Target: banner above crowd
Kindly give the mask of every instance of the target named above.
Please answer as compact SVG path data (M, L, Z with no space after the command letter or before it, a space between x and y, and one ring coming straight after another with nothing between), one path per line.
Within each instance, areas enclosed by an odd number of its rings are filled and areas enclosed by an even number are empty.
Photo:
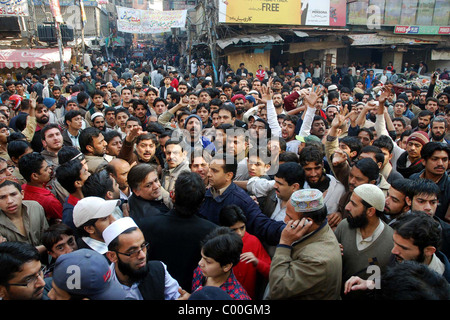
M281 0L219 0L219 22L224 23L255 24L297 25L322 26L346 26L346 0Z
M118 31L128 33L146 34L157 33L170 32L172 28L184 28L186 23L187 10L158 11L143 10L116 6L118 18L117 27L118 25Z
M4 1L0 1L0 16L17 16L15 17L29 16L28 1L26 0L2 0Z

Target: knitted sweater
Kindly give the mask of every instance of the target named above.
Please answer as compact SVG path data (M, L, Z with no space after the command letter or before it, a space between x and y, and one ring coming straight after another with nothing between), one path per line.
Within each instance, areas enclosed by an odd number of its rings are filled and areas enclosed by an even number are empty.
M384 229L375 241L368 247L360 251L358 250L356 242L356 229L350 229L346 218L338 226L335 231L335 234L339 243L343 246L343 274L342 281L343 285L351 276L357 276L363 279L367 279L372 274L367 272L367 268L371 265L378 265L380 269L382 275L389 263L393 246L393 229L382 221L380 219L380 223L384 223Z

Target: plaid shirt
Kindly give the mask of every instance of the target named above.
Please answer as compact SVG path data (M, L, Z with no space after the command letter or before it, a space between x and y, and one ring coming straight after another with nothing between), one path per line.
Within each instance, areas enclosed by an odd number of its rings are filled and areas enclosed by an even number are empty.
M248 295L246 291L239 282L236 278L233 272L231 271L230 275L224 283L219 287L222 289L234 300L251 300L250 296ZM201 288L202 288L206 281L206 277L202 273L199 265L194 271L193 281L192 288L192 293Z

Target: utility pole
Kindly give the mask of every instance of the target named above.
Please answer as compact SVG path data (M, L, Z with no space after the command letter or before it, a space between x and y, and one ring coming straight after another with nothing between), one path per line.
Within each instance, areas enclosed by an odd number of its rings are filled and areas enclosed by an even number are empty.
M81 45L82 50L81 55L82 56L81 61L83 63L83 67L85 63L84 60L85 49L84 30L84 22L85 14L83 2L82 1L84 0L79 0L80 12L81 28L81 41L82 47ZM94 7L94 11L95 13L95 9Z
M59 22L55 21L55 27L58 45L60 58L60 64L61 74L64 74L64 62L63 55L62 38L60 24Z
M210 49L212 65L213 66L215 82L218 81L217 68L216 44L215 37L216 39L216 25L215 21L216 21L215 17L216 13L215 13L213 1L209 4L209 11L207 14L206 8L208 5L205 3L209 0L203 0L201 4L204 14L204 18L207 24L206 28L208 36L208 42ZM214 37L212 36L211 29L213 29L214 33ZM207 17L212 18L210 22Z

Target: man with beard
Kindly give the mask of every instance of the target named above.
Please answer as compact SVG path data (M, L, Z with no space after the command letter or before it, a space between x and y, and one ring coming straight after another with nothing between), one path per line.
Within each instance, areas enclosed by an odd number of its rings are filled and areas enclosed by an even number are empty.
M413 119L411 123L413 132L418 131L422 131L428 133L429 131L429 126L434 116L434 115L431 111L427 110L423 110L418 114L417 118Z
M91 119L93 126L94 127L98 129L103 133L110 130L112 129L106 128L105 123L105 119L104 114L100 112L95 112L97 113L92 114Z
M333 105L328 105L325 112L328 124L328 126L331 126L332 122L336 115L337 114L339 113L339 109L337 106Z
M351 167L344 161L344 166L347 170L340 171L336 171L337 167L342 164L338 164L337 166L333 165L335 173L337 172L336 177L345 187L346 192L340 197L337 211L328 215L328 220L331 227L334 228L344 219L348 217L350 213L345 208L350 199L353 192L356 187L362 184L372 184L376 185L378 180L380 179L380 172L377 164L372 158L364 158L355 162Z
M424 168L423 160L421 157L421 150L425 144L429 143L429 139L427 133L422 131L416 131L409 136L407 140L406 150L398 159L396 168L399 173L403 175L403 177L408 178L413 174L422 171Z
M40 132L45 126L49 121L49 116L48 109L44 104L40 103L36 106L35 114L36 120L36 130L31 142L31 146L34 152L41 152L43 149L43 145Z
M27 243L15 241L8 241L0 244L0 300L40 300L44 298L44 288L45 286L43 268L41 264L39 251L34 247Z
M324 167L324 159L325 155L324 152L314 145L304 147L299 155L299 161L305 173L305 184L303 185L303 189L309 189L311 188L320 190L323 194L324 202L329 213L337 212L338 204L336 199L340 199L345 192L344 186L333 176L329 174L326 174Z
M433 119L430 124L430 135L431 133L430 141L437 142L439 142L449 144L450 140L445 139L445 138L447 131L448 126L447 122L445 118L441 116L438 116Z
M144 237L142 232L131 217L126 217L118 220L103 231L103 236L108 249L107 256L112 262L110 266L112 280L119 283L126 294L126 298L134 300L175 300L181 297L186 292L180 288L178 282L168 273L166 265L159 261L147 261L147 252L149 244Z
M242 94L236 94L231 98L231 102L234 103L234 104L236 108L236 120L244 121L243 120L243 115L244 115L246 99L244 95Z
M412 185L412 181L409 179L403 179L397 179L392 182L386 196L384 212L385 216L389 221L389 225L396 221L397 217L404 213L409 211L410 207L407 202L406 198Z
M445 112L445 108L450 102L450 94L449 94L445 92L442 92L438 94L436 98L438 99L438 111L439 113L443 113Z
M439 205L435 213L440 219L446 219L448 222L450 219L447 215L450 199L450 178L447 172L450 153L450 145L437 142L429 142L423 146L420 153L424 163L424 169L421 171L410 176L410 180L423 179L428 179L436 183L440 187Z
M104 156L106 153L106 142L103 135L99 129L93 127L89 127L81 131L79 138L80 150L85 156L90 173L92 174L100 170L105 167L108 163Z
M277 92L272 95L272 98L276 113L279 114L285 113L284 106L284 102L283 95L279 92Z
M37 201L44 209L46 217L50 225L61 221L63 208L61 203L51 191L47 184L49 184L53 174L53 170L52 168L41 154L33 152L25 155L19 159L19 168L21 175L26 179L27 183L23 185L23 200Z
M203 123L200 117L195 114L191 114L185 119L184 123L183 142L183 148L190 153L196 148L202 148L206 150L211 153L215 151L215 145L206 137L202 135L202 131Z
M338 242L343 246L343 283L353 276L357 276L363 279L367 279L372 273L368 270L369 266L374 265L378 266L382 275L389 263L391 256L390 252L393 247L393 229L385 223L382 219L385 203L384 193L376 186L372 184L362 184L355 188L349 202L346 207L350 215L339 224L335 231ZM354 299L359 297L359 293L352 293L345 296L346 299Z
M446 255L439 250L441 238L441 231L438 223L431 217L425 213L420 211L412 211L411 214L401 215L392 226L394 230L393 238L394 246L391 251L396 262L400 263L411 260L427 265L431 269L435 271L439 274L445 277L448 282L450 282L450 264Z

